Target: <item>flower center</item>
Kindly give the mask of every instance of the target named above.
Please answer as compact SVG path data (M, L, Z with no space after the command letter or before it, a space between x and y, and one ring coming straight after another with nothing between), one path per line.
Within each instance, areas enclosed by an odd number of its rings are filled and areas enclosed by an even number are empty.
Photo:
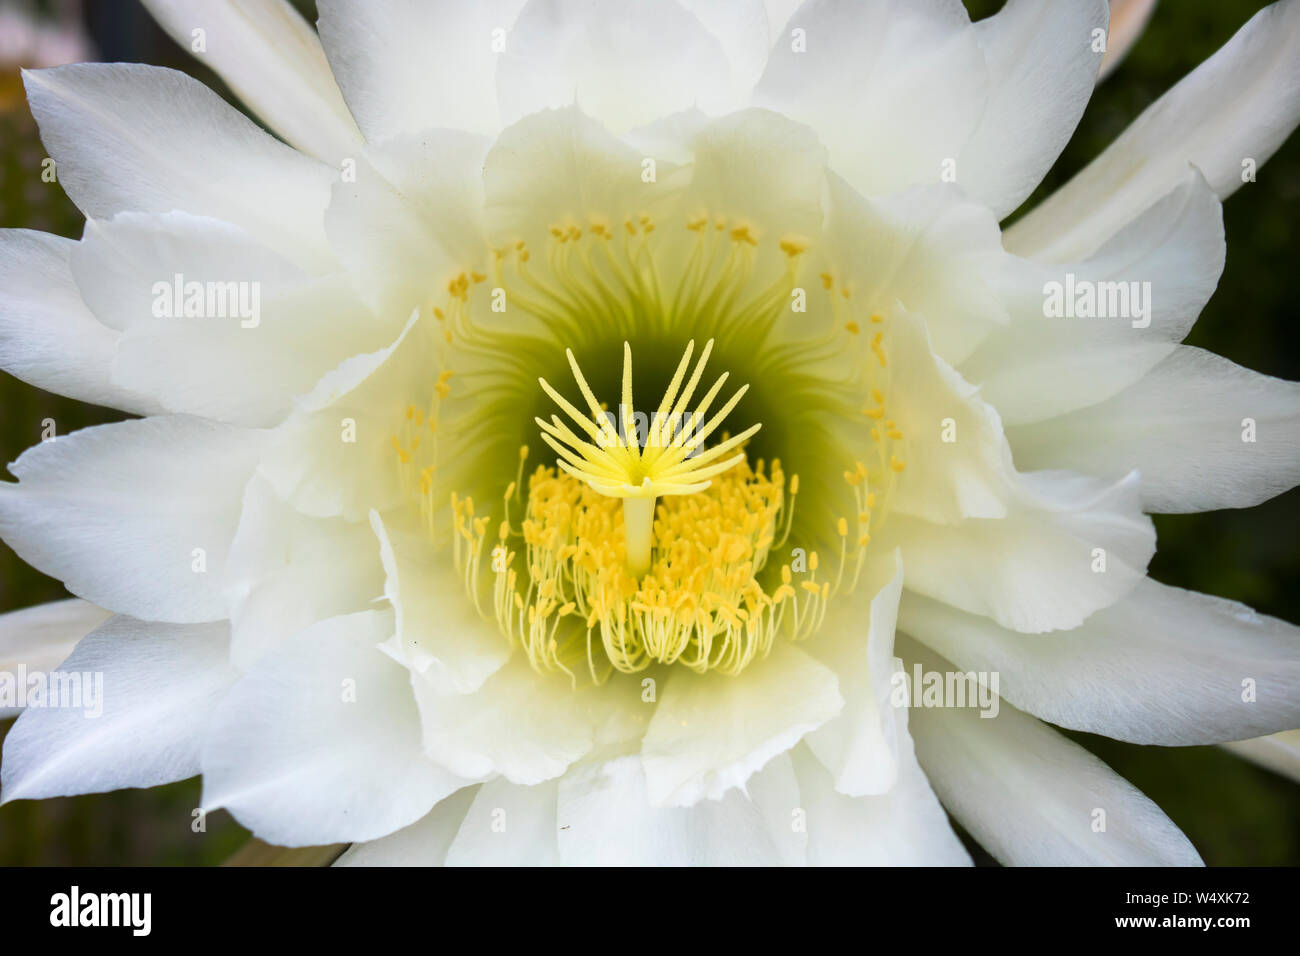
M853 590L861 574L873 523L884 519L891 490L903 469L902 434L886 410L890 386L882 317L826 272L820 282L829 301L820 335L772 337L772 329L793 330L786 314L804 294L797 280L809 243L791 236L769 248L750 227L702 217L686 221L687 236L659 245L653 220L640 215L615 232L598 222L552 228L542 269L523 241L492 252L496 281L491 306L473 292L492 270L465 272L450 284L446 301L429 307L440 331L438 377L426 411L412 407L394 443L432 540L447 540L471 601L543 673L564 672L576 685L665 664L733 675L767 654L776 639L802 640L816 633L837 593ZM746 403L764 423L739 426L729 420L750 390L747 384L723 400L726 372L703 390L705 366L717 354L760 386ZM633 400L633 352L639 357L638 375L667 383L656 407L637 410ZM531 446L539 437L558 457L524 474ZM555 385L562 352L577 391L566 396ZM799 520L793 509L801 478L784 470L783 459L806 472ZM605 357L622 340L622 385ZM422 417L436 440L416 447ZM523 409L541 433L518 431ZM475 509L478 500L500 496L501 508ZM614 411L597 396L605 389L619 396ZM710 336L698 354L689 332ZM584 374L575 355L583 355L596 378ZM766 457L751 454L753 443L764 442ZM869 465L855 459L853 449L862 447Z

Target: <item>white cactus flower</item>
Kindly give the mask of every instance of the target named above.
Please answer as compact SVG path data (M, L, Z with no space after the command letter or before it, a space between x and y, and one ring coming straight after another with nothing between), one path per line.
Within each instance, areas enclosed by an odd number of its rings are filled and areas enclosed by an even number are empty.
M0 536L81 600L21 611L0 623L0 661L46 669L79 637L61 671L104 674L103 714L29 706L6 738L0 772L4 801L154 785L202 774L204 807L224 807L263 841L288 847L351 843L340 863L969 864L944 808L1003 863L1199 863L1195 849L1154 803L1049 724L1162 746L1244 740L1300 727L1300 642L1292 625L1146 578L1156 534L1146 514L1252 506L1300 482L1300 388L1180 344L1216 285L1225 257L1220 204L1300 123L1300 2L1263 9L1218 53L1150 107L1101 157L1005 233L999 228L1050 168L1084 111L1105 51L1106 3L1018 0L974 25L959 0L676 0L321 0L317 33L282 1L145 0L165 27L218 73L283 143L185 74L148 66L94 63L26 73L28 97L62 185L88 219L80 242L18 229L0 232L0 366L31 384L142 417L59 436L22 454L0 492Z

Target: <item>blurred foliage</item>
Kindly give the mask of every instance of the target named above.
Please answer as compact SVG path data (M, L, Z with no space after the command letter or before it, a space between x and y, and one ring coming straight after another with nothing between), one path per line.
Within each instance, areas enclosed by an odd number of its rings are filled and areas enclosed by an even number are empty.
M1297 236L1293 226L1300 212L1300 137L1293 136L1225 206L1228 258L1223 278L1188 341L1267 374L1300 380L1300 295L1296 286ZM1300 864L1300 787L1215 748L1146 748L1084 734L1070 734L1155 800L1186 833L1210 865ZM211 864L220 862L244 842L245 832L224 811L210 816L204 834L191 831L191 814L199 799L199 782L191 780L164 787L8 805L0 809L0 864ZM1160 546L1150 573L1163 582L1242 601L1289 621L1300 621L1300 549L1295 545L1300 491L1292 491L1251 510L1156 517ZM1142 38L1111 77L1099 87L1072 141L1026 208L1063 183L1095 157L1148 105L1217 49L1264 4L1258 0L1163 0ZM0 227L34 228L79 237L82 218L56 185L40 182L40 162L45 154L20 94L15 74L0 75ZM158 29L134 0L101 0L88 4L84 19L102 60L148 62L183 69L232 98L211 72L185 55ZM42 419L54 418L60 433L117 419L122 415L42 392L0 373L0 455L8 462L39 439ZM66 596L63 586L29 568L0 544L0 612ZM985 17L1000 7L999 0L966 0L974 18ZM314 19L309 1L297 5Z

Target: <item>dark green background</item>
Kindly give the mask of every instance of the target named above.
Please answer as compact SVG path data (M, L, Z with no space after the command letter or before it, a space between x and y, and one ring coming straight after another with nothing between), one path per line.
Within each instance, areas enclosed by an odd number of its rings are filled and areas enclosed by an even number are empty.
M1292 228L1300 209L1300 137L1293 136L1225 206L1228 260L1218 288L1188 340L1260 372L1300 380L1300 302L1295 283L1300 247ZM1160 804L1211 864L1294 864L1300 861L1300 787L1214 748L1154 748L1071 734ZM165 787L38 802L23 801L0 808L0 864L208 864L220 862L242 843L247 834L223 812L209 817L206 834L191 832L191 811L199 799L197 779ZM1150 573L1164 582L1238 600L1285 620L1300 621L1300 549L1295 545L1300 492L1293 491L1249 511L1156 517L1160 545ZM1246 0L1163 0L1143 37L1116 72L1098 89L1075 136L1034 199L1046 195L1103 150L1147 105L1222 45L1264 3ZM0 226L37 228L73 237L80 235L81 218L56 186L39 182L40 161L45 155L24 105L0 113ZM87 23L104 61L139 61L179 67L227 93L218 81L168 40L133 0L100 0L88 4ZM0 458L8 462L39 439L42 418L55 418L60 434L122 416L40 391L0 373ZM26 567L8 548L0 544L0 612L66 596L61 584ZM998 0L967 0L975 18L998 9ZM15 79L0 76L0 90ZM299 3L312 20L311 3Z

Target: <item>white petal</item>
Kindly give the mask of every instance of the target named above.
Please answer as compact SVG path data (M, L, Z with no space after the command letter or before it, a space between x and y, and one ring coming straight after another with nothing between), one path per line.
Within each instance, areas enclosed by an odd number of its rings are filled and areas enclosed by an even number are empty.
M551 227L572 222L584 228L595 218L616 229L626 217L652 211L668 192L668 163L660 161L655 184L642 182L642 156L574 107L531 115L505 130L493 145L486 158L483 172L489 233L495 244L509 243L522 238L539 250L544 249Z
M754 95L754 104L782 112L817 129L830 149L832 167L866 196L882 195L915 183L940 181L945 161L957 160L979 117L986 98L987 72L974 29L960 0L810 0L793 15L777 42ZM800 52L791 30L803 30L807 48Z
M801 796L787 755L781 754L749 779L744 790L732 790L717 800L705 800L691 807L661 808L650 803L643 764L635 757L585 764L559 780L558 829L560 857L564 865L629 866L763 866L802 865L807 837L797 824Z
M1221 200L1245 182L1246 161L1262 166L1300 121L1300 4L1282 1L1257 13L1228 43L1153 104L1097 159L1007 232L1005 239L1008 250L1038 259L1061 262L1086 257L1138 209L1143 209L1177 185L1190 161L1200 169Z
M1196 850L1158 807L1094 756L1040 721L1003 703L996 717L986 718L974 708L913 708L909 720L921 764L946 808L980 844L1004 864L1025 866L1060 865L1200 865ZM922 660L928 670L950 671L951 665L921 653L904 652L906 657Z
M1198 171L1192 168L1177 188L1129 223L1084 262L1054 266L1011 258L1002 274L1012 321L994 331L960 367L961 375L980 385L981 396L996 408L1006 425L1034 422L1105 400L1134 382L1172 352L1189 331L1217 284L1226 255L1220 202ZM1114 314L1099 317L1075 316L1073 308L1081 289L1097 293L1097 306L1112 312L1110 289L1116 293ZM1047 317L1049 292L1059 295L1062 308L1070 307L1063 317Z
M88 428L33 447L9 467L20 482L0 484L0 534L27 563L65 583L70 591L106 608L143 619L187 623L220 620L227 616L221 580L225 558L237 523L243 490L260 452L261 433L180 416L161 416Z
M63 707L29 706L6 736L0 770L4 801L98 792L126 787L151 787L198 774L200 741L215 705L237 676L228 663L228 632L224 624L182 626L139 621L117 615L85 637L58 670L71 681L76 674L81 688L80 701L63 701Z
M681 7L693 14L722 47L730 68L734 88L739 92L749 93L765 67L771 43L768 5L771 0L676 0Z
M886 314L899 302L925 319L935 351L952 365L960 362L993 330L1009 320L996 280L1007 258L1002 248L997 221L985 207L964 199L956 187L941 185L918 186L881 199L866 201L834 175L829 184L828 270L839 284L852 290L852 307L861 326L875 312Z
M332 170L273 139L196 80L172 70L134 64L79 64L23 73L31 108L40 127L42 140L57 164L59 182L88 219L107 219L122 211L162 213L177 209L234 223L302 265L329 263L331 258L322 227Z
M1138 743L1169 746L1202 745L1264 734L1300 726L1300 629L1234 602L1161 585L1147 578L1126 598L1094 614L1075 630L1031 636L1002 629L989 619L971 615L911 593L903 597L899 626L966 670L1000 674L998 692L1013 705L1060 726Z
M1288 730L1288 731L1257 738L1224 744L1225 749L1300 783L1300 730Z
M846 703L842 713L807 736L807 745L832 775L834 790L852 796L889 792L898 779L898 732L895 709L890 703L894 632L903 581L902 561L896 552L892 559L869 571L855 592L833 603L826 620L815 639L807 644L807 650L835 672Z
M445 127L491 134L499 128L494 81L499 55L493 44L502 36L509 50L513 41L512 27L524 0L441 0L435 4L407 0L319 0L318 30L334 75L356 123L372 145L396 136Z
M275 495L265 479L255 475L245 490L241 515L226 564L226 590L230 603L232 660L241 668L249 669L262 654L317 621L365 609L383 594L383 566L370 528L364 523L349 523L339 518L314 518L295 511Z
M556 782L550 781L534 786L520 786L499 778L480 786L446 856L446 866L553 866L558 862L556 839Z
M111 613L80 599L68 599L25 608L0 615L0 674L13 675L15 693L21 679L16 676L20 667L27 673L48 672L58 666L72 651L77 642L109 617ZM17 715L22 709L16 701L11 705L0 699L0 720Z
M215 220L174 212L158 216L124 212L109 222L88 222L85 237L72 254L72 270L87 306L104 325L122 331L113 363L113 383L154 398L164 409L257 427L275 425L289 412L292 397L310 391L321 376L349 356L380 347L392 337L352 294L345 274L317 277L307 274L238 227Z
M899 757L899 775L889 790L873 796L847 796L837 790L827 772L803 746L797 747L792 754L799 783L800 804L806 815L809 865L823 866L969 866L972 860L956 835L915 756L911 740L904 729L902 736L905 746Z
M1006 627L1029 634L1076 627L1091 614L1125 596L1141 579L1154 550L1155 536L1151 520L1140 513L1137 474L1112 484L1063 472L1037 472L1017 476L1021 492L1004 519L968 519L954 526L939 525L902 515L891 515L876 539L884 546L901 546L907 568L905 587L975 614L987 615Z
M1106 31L1108 12L1105 0L1010 0L997 14L974 24L988 66L989 100L971 137L962 150L957 166L957 181L968 194L983 201L1002 219L1017 207L1039 183L1069 140L1090 98L1103 55L1094 48L1094 30Z
M576 105L614 131L623 131L695 105L714 115L741 107L745 90L737 89L722 45L697 19L676 3L647 4L628 0L530 0L520 12L498 66L497 85L501 117L507 123L543 109Z
M452 130L432 130L416 135L403 135L366 149L353 174L339 179L334 185L325 219L326 230L339 259L349 265L360 293L378 316L407 315L414 306L444 301L448 280L478 264L486 250L483 232L483 163L488 144L483 137Z
M655 806L688 807L704 799L719 800L732 788L744 786L749 777L840 712L844 704L834 673L788 641L777 640L767 658L754 662L734 678L679 670L668 678L643 742L642 756L650 801Z
M378 512L371 512L370 525L379 547L385 579L382 591L395 611L395 656L440 694L468 694L476 690L507 661L513 649L494 624L479 614L461 576L446 555L437 553L428 538L401 531L388 532Z
M310 393L296 401L296 407L284 423L274 429L258 471L271 481L278 494L302 512L319 517L341 516L355 523L366 519L371 509L386 511L405 501L398 461L391 442L405 422L406 400L426 394L431 386L427 356L431 353L431 318L421 325L417 309L391 344L377 351L349 358L324 376Z
M1102 403L1042 422L1008 429L1017 464L1023 468L1063 468L1099 475L1135 468L1142 474L1142 509L1159 513L1179 513L1253 506L1295 486L1300 477L1300 384L1258 374L1207 351L1182 345L1135 384Z
M444 865L448 851L477 792L478 787L470 786L461 789L439 802L431 811L415 823L377 840L353 844L334 862L334 866L423 867Z
M436 768L420 751L418 714L408 688L407 671L378 650L377 644L391 634L392 620L387 612L367 611L321 621L275 648L236 684L215 712L202 750L203 804L206 809L225 808L261 839L287 847L376 839L408 825L425 815L436 802L468 783Z
M76 242L32 230L0 230L0 368L31 385L84 401L142 414L158 410L157 403L143 396L134 395L110 382L111 367L118 340L117 333L101 324L86 307L72 277L68 260Z
M295 147L330 163L338 163L343 157L356 156L361 144L361 137L341 96L316 33L287 0L261 0L213 4L195 0L143 0L151 13L181 46L195 52L199 60L219 74L234 91L265 122ZM203 49L194 51L194 31L202 29Z
M561 675L540 675L518 654L472 694L440 694L418 673L411 677L422 720L425 751L434 762L467 779L482 779L498 773L513 783L531 786L561 775L567 767L593 748L597 727L607 718L614 681L603 690L594 689L572 690L569 680Z

